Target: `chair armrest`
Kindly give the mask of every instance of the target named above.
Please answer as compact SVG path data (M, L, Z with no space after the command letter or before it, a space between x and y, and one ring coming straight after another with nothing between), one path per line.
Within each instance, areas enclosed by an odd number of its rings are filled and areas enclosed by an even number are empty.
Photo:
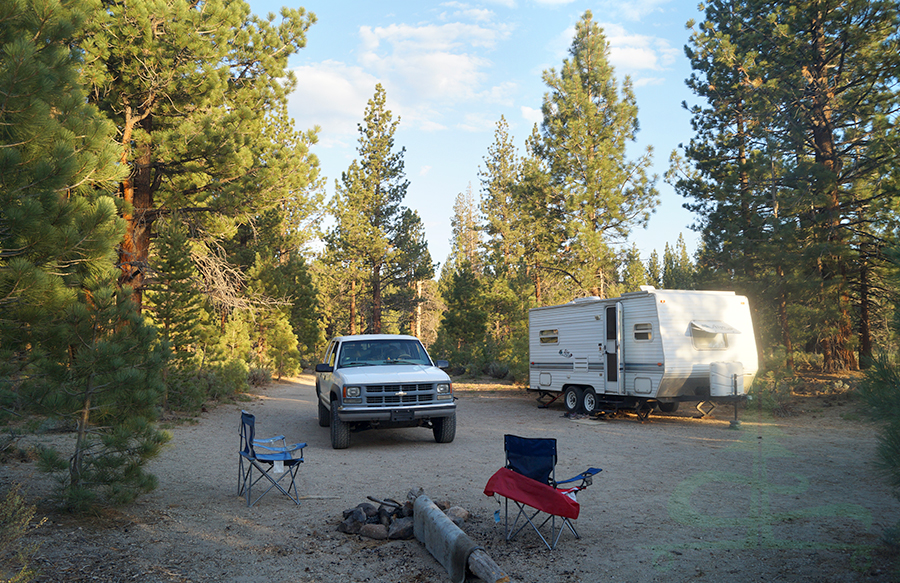
M563 484L581 480L582 482L579 488L582 489L592 484L592 477L603 470L599 468L588 468L587 470L569 479L557 482L557 484Z

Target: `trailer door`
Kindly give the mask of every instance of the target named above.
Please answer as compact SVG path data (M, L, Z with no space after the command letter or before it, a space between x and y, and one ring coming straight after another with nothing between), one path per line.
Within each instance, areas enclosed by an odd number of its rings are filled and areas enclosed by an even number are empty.
M624 382L624 363L622 351L623 306L621 302L617 302L614 306L607 306L605 316L606 339L605 346L605 393L610 394L623 394Z

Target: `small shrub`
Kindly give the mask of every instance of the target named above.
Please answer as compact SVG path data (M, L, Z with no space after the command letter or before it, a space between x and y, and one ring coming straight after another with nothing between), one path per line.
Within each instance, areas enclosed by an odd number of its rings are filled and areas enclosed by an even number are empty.
M762 378L757 378L750 390L750 394L758 406L774 415L783 417L793 415L793 409L791 405L791 398L794 389L798 383L798 379L792 379L779 378L771 371Z
M272 379L272 375L269 370L261 368L254 368L250 370L248 380L249 384L254 387L262 387L271 383Z
M16 485L7 491L6 495L0 502L0 557L3 557L4 569L4 574L15 571L15 575L5 580L11 583L26 583L33 580L37 574L29 565L31 559L39 546L35 544L22 545L21 540L30 529L40 527L47 519L42 519L37 525L31 526L35 513L35 507L27 504L19 492L20 486Z
M503 379L509 374L509 367L504 364L494 361L488 363L483 367L482 372L491 377L497 379Z
M215 375L215 384L210 386L208 392L208 396L213 399L227 398L246 391L248 387L249 379L249 369L246 363L241 360L231 360L213 367Z

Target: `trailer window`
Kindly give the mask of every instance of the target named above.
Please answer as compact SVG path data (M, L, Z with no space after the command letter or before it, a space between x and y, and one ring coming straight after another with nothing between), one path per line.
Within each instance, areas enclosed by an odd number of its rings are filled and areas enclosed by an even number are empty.
M642 342L647 342L652 340L652 325L649 323L639 323L634 325L634 337L635 341Z
M728 348L727 334L723 333L715 333L700 329L691 325L691 330L692 342L695 349L700 350L723 350Z
M558 329L553 329L551 330L541 330L539 334L540 336L540 344L558 344Z
M700 350L723 350L728 348L728 334L741 334L740 330L724 322L716 320L693 320L690 325L692 341L694 348Z

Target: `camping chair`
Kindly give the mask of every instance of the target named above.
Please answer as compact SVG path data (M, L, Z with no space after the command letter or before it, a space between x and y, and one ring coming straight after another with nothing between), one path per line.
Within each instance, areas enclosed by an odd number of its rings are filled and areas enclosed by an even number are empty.
M303 449L308 444L298 443L287 447L284 435L263 439L255 439L255 416L245 411L241 411L238 495L246 495L248 507L253 505L275 487L296 503L300 504L296 483L296 478L300 465L303 461ZM268 488L253 501L251 491L253 486L264 478L269 482ZM287 490L279 482L288 477ZM254 478L254 468L260 474ZM280 440L281 446L272 445ZM298 450L299 457L293 457Z
M578 518L580 507L575 498L577 492L591 485L593 476L603 470L596 468L590 468L574 477L559 482L555 481L555 467L557 460L556 438L525 438L512 435L504 435L506 464L492 476L485 487L484 494L490 496L499 495L505 498L505 539L510 542L527 524L531 526L550 551L555 549L564 528L568 528L576 538L580 537L571 521ZM509 519L509 503L511 499L519 510L511 525ZM548 539L540 530L549 522L551 526ZM567 488L558 488L563 485L581 480L580 484ZM540 513L548 514L540 524L536 523ZM499 522L499 508L494 515ZM525 520L519 525L520 518Z

